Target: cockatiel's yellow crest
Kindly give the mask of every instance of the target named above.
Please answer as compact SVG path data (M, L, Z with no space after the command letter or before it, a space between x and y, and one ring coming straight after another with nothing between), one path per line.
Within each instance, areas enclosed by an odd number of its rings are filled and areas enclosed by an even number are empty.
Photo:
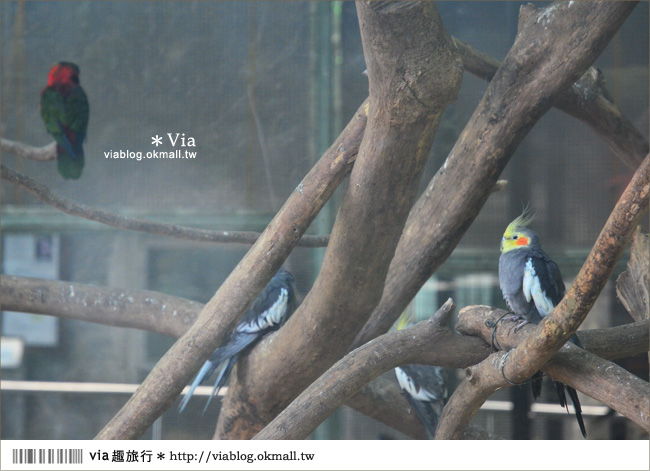
M502 239L500 248L502 253L505 253L515 249L529 246L533 235L532 231L527 230L527 226L534 220L535 215L530 215L527 208L507 226Z

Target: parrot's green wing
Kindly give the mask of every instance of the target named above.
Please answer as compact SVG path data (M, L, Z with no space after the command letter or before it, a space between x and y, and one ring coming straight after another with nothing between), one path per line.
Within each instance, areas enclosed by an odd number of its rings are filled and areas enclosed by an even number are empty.
M65 100L62 94L52 88L46 88L41 95L40 110L42 119L45 125L47 132L58 140L58 136L63 133L60 124L61 123L65 122L66 110Z

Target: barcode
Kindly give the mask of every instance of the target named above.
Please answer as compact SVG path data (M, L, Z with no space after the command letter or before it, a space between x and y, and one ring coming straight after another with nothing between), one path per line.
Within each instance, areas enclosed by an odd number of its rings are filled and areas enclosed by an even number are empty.
M82 464L82 449L13 449L13 464Z

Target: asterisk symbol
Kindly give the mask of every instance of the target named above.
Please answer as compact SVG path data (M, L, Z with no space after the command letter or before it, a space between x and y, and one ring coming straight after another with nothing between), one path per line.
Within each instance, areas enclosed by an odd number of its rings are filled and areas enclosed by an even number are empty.
M159 452L157 455L157 459L160 460L164 460L165 456L166 455L162 452Z
M162 137L161 137L157 135L153 137L152 138L152 145L156 145L157 146L162 144Z

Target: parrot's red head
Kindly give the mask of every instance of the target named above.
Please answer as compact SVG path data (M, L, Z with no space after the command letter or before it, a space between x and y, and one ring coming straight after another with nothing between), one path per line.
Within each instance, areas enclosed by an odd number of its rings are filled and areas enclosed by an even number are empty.
M79 68L76 64L68 62L58 62L50 71L48 77L48 86L79 84Z

